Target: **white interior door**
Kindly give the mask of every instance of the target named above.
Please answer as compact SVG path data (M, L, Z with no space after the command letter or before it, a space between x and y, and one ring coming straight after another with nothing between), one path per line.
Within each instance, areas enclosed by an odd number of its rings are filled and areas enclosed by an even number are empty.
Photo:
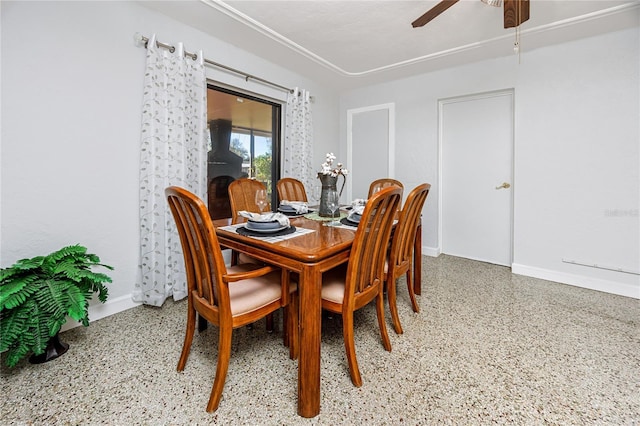
M440 101L441 205L441 237L443 253L497 264L510 266L512 261L512 229L513 123L513 91L509 90Z
M347 203L356 198L367 198L370 183L378 178L394 177L394 145L395 123L394 104L384 104L361 108L347 110L347 168L350 172L347 178L347 188L346 193L341 199L342 203Z

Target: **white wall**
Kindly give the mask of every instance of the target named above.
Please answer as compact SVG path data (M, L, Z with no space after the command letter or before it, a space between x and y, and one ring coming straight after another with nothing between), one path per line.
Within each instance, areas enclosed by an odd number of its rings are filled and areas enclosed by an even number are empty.
M396 103L396 176L409 189L421 182L431 182L432 190L426 202L423 241L425 253L438 254L440 249L438 238L438 99L515 87L515 100L514 261L513 272L640 298L640 275L564 263L563 259L639 272L640 268L640 219L637 214L640 203L640 132L640 30L635 28L527 52L525 39L520 65L516 56L493 60L368 87L342 94L340 103L342 143L346 140L346 110L390 102Z
M135 46L133 36L136 31L148 36L155 32L159 40L168 43L184 42L187 51L203 49L205 57L286 86L308 88L315 98L314 111L317 165L322 162L325 150L336 150L338 141L337 94L305 78L131 2L3 2L1 6L2 84L0 266L5 267L19 259L49 253L65 245L79 243L100 256L103 262L115 267L108 305L92 305L91 320L133 306L130 297L136 279L138 255L138 177L139 137L145 50ZM282 93L215 70L207 70L210 77L273 97L282 97ZM322 146L326 140L335 145Z
M206 57L290 87L308 88L315 97L314 114L315 163L319 166L329 150L346 159L346 109L392 102L396 103L396 176L410 188L423 181L434 184L425 209L424 251L437 252L438 171L437 166L437 99L446 97L516 87L515 271L639 297L638 276L565 264L560 261L564 257L638 270L638 247L639 33L638 28L545 49L523 53L521 66L511 57L433 73L346 93L340 99L332 90L131 2L1 2L1 75L0 266L5 267L19 259L48 253L66 244L82 243L113 267L109 304L92 306L92 320L133 305L130 297L136 277L138 254L138 150L145 49L134 46L133 33L157 33L160 40L169 43L184 42L187 50L203 49ZM211 69L209 77L269 96L283 96L272 90ZM611 215L636 210L629 216Z

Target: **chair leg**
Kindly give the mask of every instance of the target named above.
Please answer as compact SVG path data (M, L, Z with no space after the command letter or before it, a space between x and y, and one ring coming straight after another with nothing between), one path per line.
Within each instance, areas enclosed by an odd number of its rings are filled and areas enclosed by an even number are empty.
M268 333L272 333L274 329L274 322L273 313L271 313L266 316L266 329Z
M351 380L356 387L362 387L362 381L356 356L355 349L353 319L353 311L348 313L343 313L343 336L349 369Z
M185 336L182 350L180 358L177 367L177 371L183 371L187 361L190 352L190 348L192 343L195 330L196 316L196 312L191 305L190 300L189 302L187 316L187 320Z
M387 287L387 295L394 329L397 334L403 334L403 330L401 325L397 308L396 287L396 282L393 276L389 276L388 279L386 289Z
M384 348L388 351L391 351L391 346L389 337L387 332L386 325L384 317L384 296L381 288L376 300L376 308L378 320Z
M219 330L219 336L218 355L216 373L210 397L205 411L210 412L217 410L221 397L225 382L228 369L231 351L232 335L232 328L228 326L224 327L221 326Z
M206 319L200 315L198 315L198 331L201 332L207 329L208 325L208 323Z
M414 290L414 286L413 282L411 278L411 270L409 270L406 274L406 279L408 288L408 292L411 300L412 308L414 312L419 313L420 309L418 304L416 298Z

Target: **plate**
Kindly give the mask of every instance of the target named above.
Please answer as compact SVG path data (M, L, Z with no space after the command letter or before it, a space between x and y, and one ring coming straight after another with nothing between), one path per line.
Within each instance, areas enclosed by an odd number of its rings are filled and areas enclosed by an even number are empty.
M297 213L294 209L290 210L283 210L279 208L278 207L278 211L283 214L290 217L295 217L302 216L309 213L311 213L315 210L309 209L308 210L308 211L304 213Z
M249 220L247 222L247 227L253 230L278 230L283 228L281 224L277 220L266 222L261 222Z
M355 223L359 223L361 219L362 215L356 213L352 213L347 216L347 218L348 220Z
M245 228L251 231L261 233L275 233L283 230L289 227L290 226L283 226L278 223L278 227L274 228L273 227L269 228L255 227L256 222L248 222L245 224Z
M271 230L267 231L261 230L256 230L248 229L246 226L242 227L242 226L237 228L238 234L248 236L262 236L266 237L271 236L278 236L287 235L295 232L296 230L295 226L289 226L277 231Z
M360 223L352 221L345 217L340 220L341 223L348 226L354 227L358 227Z

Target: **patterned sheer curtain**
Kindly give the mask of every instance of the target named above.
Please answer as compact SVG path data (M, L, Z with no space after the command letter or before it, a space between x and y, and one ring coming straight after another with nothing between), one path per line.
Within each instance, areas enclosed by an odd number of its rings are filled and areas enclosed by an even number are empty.
M311 108L310 95L308 91L296 88L293 93L289 93L287 99L285 123L284 154L284 159L283 176L296 178L303 183L310 198L313 194L312 190L317 181L312 163L313 144L312 135L313 131L312 126L312 113Z
M156 36L149 37L147 49L140 148L140 251L138 276L133 295L133 301L160 307L167 298L173 296L175 301L184 298L187 294L183 255L175 224L164 194L164 188L173 185L182 186L204 199L206 188L207 129L206 92L206 81L203 56L200 50L196 59L184 55L183 45L179 43L173 53L165 48L156 46Z

